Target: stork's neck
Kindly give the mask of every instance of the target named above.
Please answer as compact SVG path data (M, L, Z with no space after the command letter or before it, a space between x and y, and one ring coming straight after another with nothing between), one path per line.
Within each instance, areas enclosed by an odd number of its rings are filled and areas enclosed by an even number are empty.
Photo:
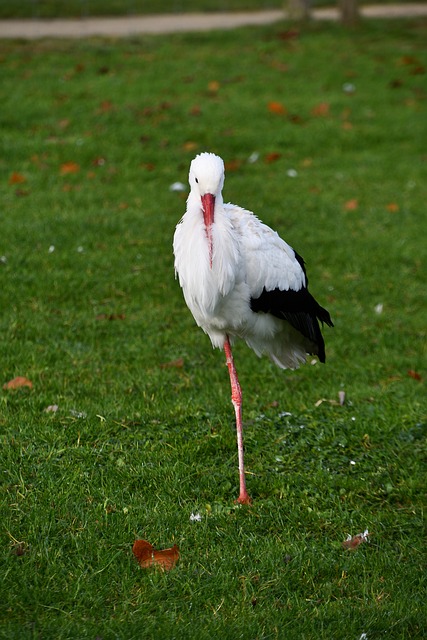
M189 196L187 209L177 233L174 247L176 259L175 263L188 305L197 319L202 319L214 314L223 297L227 295L233 288L241 272L240 264L242 259L238 238L229 215L228 206L224 205L221 197L215 203L214 223L211 228L211 236L213 252L211 257L209 251L209 240L207 236L200 196L191 192Z

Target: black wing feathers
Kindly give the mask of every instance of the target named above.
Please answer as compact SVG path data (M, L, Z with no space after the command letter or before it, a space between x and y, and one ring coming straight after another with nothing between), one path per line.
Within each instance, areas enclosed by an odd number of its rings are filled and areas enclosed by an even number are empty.
M284 319L309 340L315 344L317 348L315 352L321 362L325 362L325 349L323 337L321 333L318 320L332 327L333 323L327 310L320 306L314 298L309 292L307 288L304 287L298 291L290 290L281 291L279 288L269 291L264 288L261 294L258 298L250 298L250 304L251 310L255 312L260 312L269 313L280 319ZM295 254L299 262L305 273L304 262L301 257Z
M308 285L308 279L306 271L305 262L303 258L294 250L295 258L301 267L302 270L305 276L306 284L306 288Z

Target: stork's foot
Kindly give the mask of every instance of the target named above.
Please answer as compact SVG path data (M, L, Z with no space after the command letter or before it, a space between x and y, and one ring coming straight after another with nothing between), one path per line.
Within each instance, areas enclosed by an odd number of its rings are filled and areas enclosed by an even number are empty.
M235 502L235 503L247 505L251 505L252 504L252 500L246 491L243 493L241 493Z

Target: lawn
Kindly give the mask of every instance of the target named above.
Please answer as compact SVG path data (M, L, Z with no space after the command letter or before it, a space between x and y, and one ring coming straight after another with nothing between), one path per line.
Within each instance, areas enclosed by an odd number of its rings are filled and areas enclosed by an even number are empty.
M349 33L338 25L310 25L298 31L283 25L218 33L110 40L17 42L2 43L0 191L3 211L0 243L1 305L1 560L0 637L10 639L140 639L144 638L343 639L410 639L426 637L425 580L426 349L425 244L427 166L426 141L426 21L369 22ZM282 372L241 345L234 351L243 389L248 489L254 500L251 507L236 506L238 481L234 421L223 354L211 349L208 338L195 326L174 276L171 243L175 226L184 211L186 193L169 189L174 182L186 183L189 161L202 149L217 152L226 160L225 199L254 210L306 258L312 293L331 312L336 328L324 330L328 362ZM179 545L180 559L172 571L140 568L131 553L136 538L146 539L158 549ZM343 540L369 529L369 539L353 550L343 549ZM25 377L33 387L2 388L17 376Z
M284 6L284 0L18 0L2 0L0 7L0 19L9 18L34 18L83 17L92 16L138 14L178 13L196 11L238 11L280 9ZM315 7L333 5L332 0L316 0L311 4ZM392 4L396 0L377 0L376 4ZM412 0L400 0L401 5L407 3Z
M0 7L0 18L23 17L38 17L43 18L106 15L149 14L167 13L195 11L256 10L279 8L283 6L282 0L167 0L20 0L17 4L16 0L2 0Z

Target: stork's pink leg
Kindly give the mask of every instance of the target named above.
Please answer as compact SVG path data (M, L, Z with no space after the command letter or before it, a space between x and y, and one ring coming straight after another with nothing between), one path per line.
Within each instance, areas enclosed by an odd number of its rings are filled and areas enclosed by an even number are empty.
M230 377L232 402L235 410L237 437L240 487L240 493L237 502L243 504L251 504L251 499L247 492L244 467L243 429L242 420L242 393L234 363L230 342L227 336L224 345L224 350Z

